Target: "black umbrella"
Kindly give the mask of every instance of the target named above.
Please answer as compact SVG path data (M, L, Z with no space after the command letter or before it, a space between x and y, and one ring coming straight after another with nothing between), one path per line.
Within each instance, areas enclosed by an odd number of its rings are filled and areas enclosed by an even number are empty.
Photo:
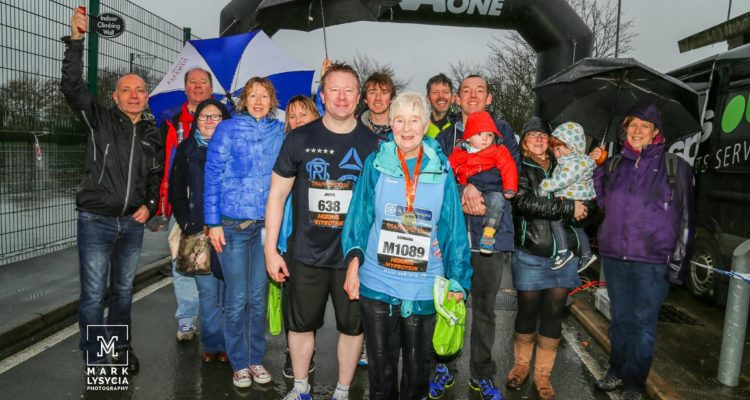
M327 47L325 33L325 26L335 25L359 21L375 21L397 4L398 0L263 0L257 8L256 13L257 28L262 29L270 35L281 29L308 31L323 28L325 46L327 55Z
M568 121L581 123L588 135L600 140L602 144L606 142L611 131L619 132L619 125L628 110L635 105L644 104L655 104L661 111L663 120L662 133L667 141L700 131L700 113L698 93L679 80L661 73L631 58L611 59L585 58L534 87L542 102L542 116L556 124Z

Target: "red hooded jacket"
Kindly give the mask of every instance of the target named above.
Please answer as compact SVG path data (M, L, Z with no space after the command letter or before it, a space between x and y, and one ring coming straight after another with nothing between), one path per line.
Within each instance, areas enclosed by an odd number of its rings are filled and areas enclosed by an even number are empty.
M159 193L160 199L156 215L163 215L166 219L170 218L172 214L171 205L168 199L168 179L171 168L173 157L179 144L177 134L177 129L175 124L181 124L183 129L183 140L188 138L190 133L194 117L189 111L187 107L188 103L186 101L182 107L180 113L170 120L165 120L164 125L167 131L164 141L164 146L165 156L164 163L165 167Z
M463 185L467 185L468 177L472 176L480 172L493 169L497 169L501 176L503 185L502 192L518 192L518 170L510 153L504 145L493 144L487 148L475 153L470 153L459 147L455 147L453 152L449 157L449 161L458 182Z

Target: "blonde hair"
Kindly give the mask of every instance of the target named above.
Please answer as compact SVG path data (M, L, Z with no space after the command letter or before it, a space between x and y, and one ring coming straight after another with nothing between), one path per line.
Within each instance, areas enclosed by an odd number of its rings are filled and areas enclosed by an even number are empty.
M293 104L294 105L307 111L313 115L315 120L320 117L320 115L315 104L312 99L306 96L302 95L298 95L291 98L287 103L286 108L287 113ZM285 133L289 133L290 129L288 117L285 122Z
M244 87L237 106L237 110L240 112L247 111L247 94L252 86L252 85L257 84L266 89L271 99L270 110L268 115L272 117L275 116L275 110L278 106L278 101L273 83L267 78L263 77L253 77L247 81Z
M429 125L430 108L424 96L414 92L405 92L398 95L393 101L390 107L389 114L391 125L398 112L408 108L414 109L424 125L426 129Z

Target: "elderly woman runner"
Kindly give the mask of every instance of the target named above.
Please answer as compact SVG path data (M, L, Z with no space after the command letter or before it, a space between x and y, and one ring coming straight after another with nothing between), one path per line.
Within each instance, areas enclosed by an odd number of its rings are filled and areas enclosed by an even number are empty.
M396 98L391 106L390 117L394 140L383 142L377 151L369 156L354 191L342 236L342 243L348 267L345 289L351 300L359 299L369 355L369 379L370 397L376 399L420 399L428 396L433 333L435 324L435 310L432 291L435 277L442 276L450 279L450 296L463 300L471 282L470 251L458 191L446 157L435 140L424 136L429 122L429 110L426 100L416 93L403 93ZM400 389L398 385L398 356L403 359Z
M607 392L623 386L623 399L632 400L641 399L654 354L656 331L660 308L668 293L670 283L681 283L690 260L689 248L692 237L693 215L692 203L693 195L692 173L689 164L677 156L672 156L674 183L670 185L665 140L661 129L662 119L660 111L653 105L639 105L628 111L622 125L625 135L622 152L595 171L594 180L598 203L604 210L605 216L598 232L598 243L610 301L611 317L609 336L611 342L610 365L605 377L597 382L598 388ZM592 158L598 158L602 151L596 148L591 154Z

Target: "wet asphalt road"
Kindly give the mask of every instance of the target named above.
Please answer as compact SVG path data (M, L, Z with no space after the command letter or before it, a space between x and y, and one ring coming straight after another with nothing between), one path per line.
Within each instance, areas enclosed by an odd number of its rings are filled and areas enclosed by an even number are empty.
M265 385L254 384L248 389L236 389L232 384L229 364L214 363L204 364L199 359L200 346L198 339L188 343L177 343L175 339L175 322L173 316L175 305L173 290L168 277L151 287L152 292L136 302L133 307L133 345L141 366L140 372L129 379L126 391L106 393L87 391L83 365L78 348L78 331L72 327L56 335L62 338L57 344L37 344L38 354L19 354L15 358L16 365L0 374L0 399L270 399L281 399L291 387L291 381L283 378L281 371L284 361L285 342L282 336L270 337L267 343L266 366L273 376L273 381ZM607 361L604 353L593 344L583 346L590 338L571 317L566 316L564 337L553 373L553 382L558 393L558 399L610 399L607 395L593 389L595 379L589 369L600 375ZM319 331L316 358L318 368L311 376L314 399L329 399L336 384L336 335L332 309L329 305L325 327ZM512 293L505 291L498 300L497 338L493 353L498 364L497 385L503 385L505 375L512 365L512 328L514 309ZM447 391L443 399L479 399L468 387L468 350L458 361L459 374L455 385ZM359 367L352 386L350 399L355 400L367 398L367 367ZM527 383L520 391L511 392L503 387L502 391L507 399L536 399L531 383ZM469 344L469 323L467 323L466 342L467 349ZM6 368L10 360L4 361Z

